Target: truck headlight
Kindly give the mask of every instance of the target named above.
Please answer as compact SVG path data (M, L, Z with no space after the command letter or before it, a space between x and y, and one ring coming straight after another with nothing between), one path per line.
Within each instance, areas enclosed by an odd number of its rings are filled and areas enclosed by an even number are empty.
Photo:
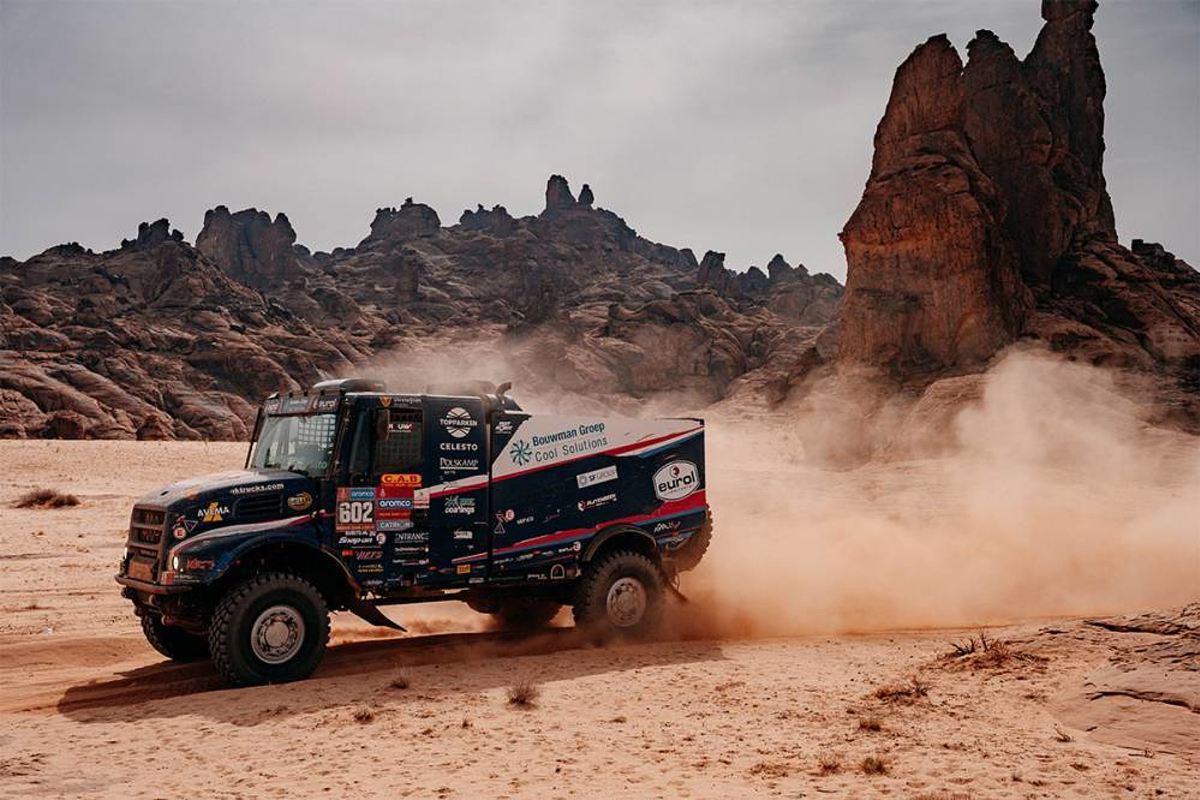
M174 555L171 560L172 571L179 571L180 565L180 560L178 555Z

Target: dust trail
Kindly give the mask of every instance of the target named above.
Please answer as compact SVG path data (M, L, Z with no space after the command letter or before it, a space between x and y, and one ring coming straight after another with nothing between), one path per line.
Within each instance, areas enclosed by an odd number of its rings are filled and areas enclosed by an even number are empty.
M916 415L886 408L873 433L891 437L890 457L847 470L824 468L811 454L833 452L850 433L824 419L802 418L787 426L714 424L708 442L709 487L717 525L711 552L688 585L703 611L698 620L722 635L766 635L905 627L983 624L1033 616L1087 614L1179 604L1195 598L1200 584L1200 445L1196 438L1147 427L1139 420L1140 406L1116 390L1111 373L1031 353L1014 353L980 378L982 398L959 412L949 426L913 428ZM913 453L939 452L939 457L913 457Z
M1200 581L1200 440L1145 425L1149 403L1109 371L1073 364L1039 351L1019 350L1001 359L987 374L956 378L940 401L877 397L869 385L842 376L814 387L793 411L743 422L728 402L708 411L707 459L710 500L717 523L712 549L699 569L684 577L683 589L695 600L684 612L685 635L748 636L993 623L1043 615L1097 614L1179 604L1195 599ZM552 364L519 346L511 351L494 340L482 343L446 343L380 361L380 370L394 384L420 391L428 381L456 378L518 379L513 393L528 410L616 415L675 415L695 411L696 398L645 401L588 398L555 382ZM838 467L858 458L855 468Z

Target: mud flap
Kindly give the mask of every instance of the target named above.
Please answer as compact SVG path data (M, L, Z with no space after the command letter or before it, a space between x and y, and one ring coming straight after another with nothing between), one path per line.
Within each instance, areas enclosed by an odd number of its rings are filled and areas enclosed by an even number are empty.
M671 595L682 604L686 604L690 602L687 597L682 593L678 587L678 575L675 580L666 582L666 588Z
M377 626L389 628L403 632L407 632L405 628L384 615L376 606L361 599L355 599L349 605L349 610L357 616L369 623Z

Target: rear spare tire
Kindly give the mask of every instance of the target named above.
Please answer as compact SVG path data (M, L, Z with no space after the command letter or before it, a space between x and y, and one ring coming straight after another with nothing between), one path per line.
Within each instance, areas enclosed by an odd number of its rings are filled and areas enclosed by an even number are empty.
M187 662L205 659L209 657L208 643L203 635L191 633L180 627L163 625L161 618L146 612L141 618L141 626L146 639L156 651L170 659L179 662Z
M209 630L209 644L214 664L229 683L240 686L295 681L310 676L321 660L328 641L330 628L328 608L319 591L306 580L290 573L269 572L254 576L232 587L217 606Z
M642 554L630 551L615 551L601 556L591 562L576 587L573 608L574 618L577 626L605 636L634 637L645 634L656 626L661 616L664 604L664 580L659 566Z

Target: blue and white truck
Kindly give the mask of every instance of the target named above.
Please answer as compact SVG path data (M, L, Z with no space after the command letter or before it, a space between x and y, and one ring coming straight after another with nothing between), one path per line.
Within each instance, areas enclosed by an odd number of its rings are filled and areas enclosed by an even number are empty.
M391 393L379 380L343 379L319 383L307 391L271 395L259 411L244 469L177 483L143 497L133 509L126 549L116 580L135 608L148 641L160 652L176 661L210 657L230 684L249 685L303 679L317 668L328 642L330 611L351 611L371 623L402 629L378 609L385 605L456 600L515 625L545 625L564 604L572 606L575 622L602 635L635 635L652 629L678 574L697 565L709 545L712 529L705 488L704 423L699 419L610 419L524 413L503 386L431 387L427 394Z

